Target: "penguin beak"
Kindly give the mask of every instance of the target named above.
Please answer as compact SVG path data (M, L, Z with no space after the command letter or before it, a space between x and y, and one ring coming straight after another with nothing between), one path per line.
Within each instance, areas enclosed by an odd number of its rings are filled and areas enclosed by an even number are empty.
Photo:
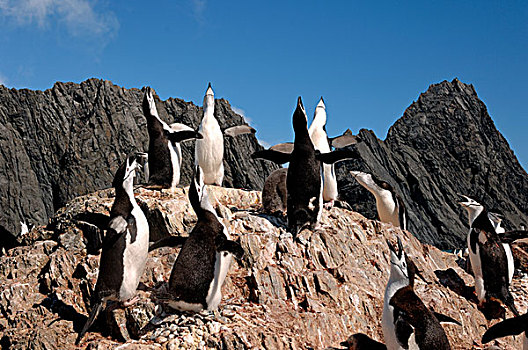
M456 194L463 200L458 202L458 204L462 206L467 208L473 201L472 199L467 196L460 194Z
M359 171L350 171L350 173L355 179L361 172Z

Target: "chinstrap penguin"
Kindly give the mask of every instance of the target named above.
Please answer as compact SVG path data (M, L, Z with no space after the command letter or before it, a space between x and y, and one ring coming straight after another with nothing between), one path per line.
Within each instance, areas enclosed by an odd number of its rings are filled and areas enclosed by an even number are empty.
M361 185L375 196L378 215L381 221L387 223L391 223L395 226L401 227L403 230L407 230L407 226L408 220L405 205L401 197L396 192L392 186L386 182L379 179L373 175L368 173L357 171L349 171Z
M509 282L511 285L513 278L515 270L514 260L510 245L509 243L503 243L502 244L504 248L506 255L508 263L508 276ZM499 236L502 241L502 236L505 232L505 229L501 225L503 217L499 214L494 212L488 212L488 216L494 227L495 231Z
M501 300L517 317L519 314L514 304L514 300L509 290L508 261L504 248L488 216L487 210L481 204L466 196L462 196L464 200L458 203L467 210L470 229L467 238L470 260L475 280L475 289L479 303L481 308L486 300L496 299Z
M316 150L320 151L322 153L327 153L331 151L328 138L325 127L327 119L326 108L322 96L316 107L313 120L308 130L308 132ZM323 164L323 201L329 203L328 206L332 206L334 201L337 200L338 196L337 181L333 164Z
M346 133L338 137L330 138L328 136L325 129L327 118L326 107L322 96L315 109L313 120L308 130L308 132L316 150L322 153L327 153L331 152L331 147L340 148L353 144L357 142L357 138L350 133ZM338 193L337 182L334 164L323 164L323 199L326 208L331 208L338 199Z
M109 300L124 302L123 306L127 306L127 301L135 296L137 287L146 265L149 243L149 227L146 217L134 198L133 187L134 178L140 161L136 156L129 156L116 172L113 183L116 193L114 202L111 209L107 232L104 238L99 266L99 272L95 288L92 297L90 315L76 341L76 345L81 341L84 335L94 322Z
M178 123L174 123L169 126L159 117L156 106L152 89L146 86L142 106L144 114L147 120L147 125L149 137L148 160L147 176L149 185L156 188L173 189L179 184L181 172L182 156L180 142L189 139L201 139L202 135L186 125Z
M494 325L487 330L484 334L482 338L482 343L485 344L497 338L508 336L513 336L518 334L523 333L523 350L528 350L528 339L527 335L528 327L528 313L505 320Z
M273 161L279 164L289 162L286 182L287 192L287 214L289 230L294 237L305 228L316 228L321 218L323 204L322 195L323 190L321 168L322 163L331 164L338 161L357 156L356 152L348 150L341 150L328 153L321 153L316 151L308 132L306 111L299 96L292 120L295 136L293 145L288 143L276 145L267 150L259 151L252 154L252 158L261 158Z
M388 348L384 344L376 341L366 335L362 333L357 333L350 336L347 340L340 343L340 345L345 346L349 350L385 350Z
M173 308L182 311L198 312L205 309L211 311L216 310L222 299L221 288L229 268L233 256L240 260L245 253L239 243L231 240L227 229L219 219L209 200L207 191L205 187L203 174L199 166L197 166L195 176L189 190L189 199L198 217L198 221L189 236L184 243L172 269L169 282L169 291L170 295L168 305Z
M244 134L255 133L255 129L247 125L241 125L230 127L223 131L214 115L215 104L214 93L210 82L203 100L203 117L199 128L199 132L204 138L196 141L195 152L195 165L199 165L202 169L205 184L222 186L224 175L224 167L223 163L224 149L224 134L232 137Z
M286 181L288 169L286 168L281 168L274 171L266 178L262 192L262 198L263 212L274 215L284 215L287 210L287 192Z
M389 281L385 290L382 326L386 347L391 350L396 349L450 349L449 342L440 322L452 323L460 325L457 321L449 317L435 312L426 307L414 291L414 279L418 271L415 264L405 253L400 239L398 237L398 252L388 240L387 242L390 252L390 262L391 268Z

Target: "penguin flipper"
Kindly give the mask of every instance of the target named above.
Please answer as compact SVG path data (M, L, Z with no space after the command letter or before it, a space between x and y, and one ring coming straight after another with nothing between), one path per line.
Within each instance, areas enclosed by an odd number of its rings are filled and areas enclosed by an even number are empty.
M484 334L482 338L482 343L487 343L497 338L514 335L517 335L527 330L528 328L528 314L524 314L524 315L508 319L498 323L489 328Z
M509 287L504 287L503 290L504 299L503 300L505 304L512 312L515 316L520 316L520 315L516 307L515 306L514 299L511 293L508 288Z
M328 139L330 144L336 149L343 148L347 146L355 144L358 142L358 138L350 133L350 135L346 131L343 135L331 138Z
M256 130L248 125L238 125L236 126L230 127L225 129L224 131L224 135L232 137L234 137L245 134L249 134L250 133L255 134Z
M338 161L340 161L348 159L355 159L360 158L360 156L356 149L350 150L346 149L348 150L337 150L332 152L324 153L320 153L316 152L316 158L324 163L328 164L332 164Z
M85 334L95 321L98 315L103 308L103 306L104 302L100 301L96 302L94 306L93 306L89 316L83 328L79 334L75 342L75 345L79 345L80 341L81 341Z
M224 234L221 234L216 237L216 242L217 252L227 252L232 254L239 260L241 260L245 253L242 247L239 242L234 241L230 240L227 239Z
M148 251L150 252L156 249L163 247L174 247L181 246L184 244L188 237L174 236L169 236L161 239L151 244Z
M524 230L516 230L512 231L508 231L502 234L501 241L504 243L512 243L517 241L521 241L524 243L528 243L528 231Z
M170 129L175 132L182 131L195 131L191 127L182 123L173 123L169 125Z
M292 154L294 147L294 143L290 142L284 142L286 143L281 143L274 145L270 147L270 150L278 151L279 152Z
M442 324L442 323L453 324L457 325L462 326L462 324L456 320L446 315L431 310L438 321Z
M100 213L90 212L83 212L74 216L74 219L79 221L83 221L88 223L94 225L100 229L104 229L103 230L107 228L109 224L110 218L108 215Z
M180 130L182 131L170 132L169 132L167 136L171 142L179 142L190 139L202 139L203 137L201 134L193 130Z
M289 153L285 153L277 151L270 149L267 150L257 151L252 154L251 157L253 159L264 159L272 161L278 164L283 164L289 162L291 158L291 154Z
M407 316L404 311L396 307L394 309L394 324L396 337L399 344L404 348L408 348L408 341L414 331L413 327L411 325L407 320Z

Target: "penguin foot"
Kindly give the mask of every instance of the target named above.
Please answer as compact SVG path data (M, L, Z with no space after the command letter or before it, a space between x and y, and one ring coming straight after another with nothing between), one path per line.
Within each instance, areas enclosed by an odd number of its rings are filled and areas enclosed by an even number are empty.
M139 296L136 296L126 301L122 302L122 307L124 307L125 308L130 306L133 305L139 301Z
M330 201L323 204L325 205L323 205L326 210L329 210L333 208L334 204L334 200L332 200Z

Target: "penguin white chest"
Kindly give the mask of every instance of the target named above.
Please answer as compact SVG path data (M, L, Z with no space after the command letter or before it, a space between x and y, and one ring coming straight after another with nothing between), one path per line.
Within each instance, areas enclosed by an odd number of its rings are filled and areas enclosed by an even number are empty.
M508 273L509 283L511 284L513 278L514 272L514 261L513 256L510 245L507 243L503 243L503 246L506 254L508 265Z
M471 245L471 235L472 229L470 229L470 232L467 237L467 240L469 256L475 280L475 290L479 301L482 302L485 298L486 290L485 292L484 283L482 269L482 262L480 256L480 249L479 244L476 244L476 249L477 250L473 251ZM485 234L480 231L478 239L479 241L483 239L481 236Z
M181 148L179 143L173 143L168 140L168 147L170 154L171 161L173 173L171 185L173 189L179 184L180 178L180 171L182 159Z
M214 270L214 278L210 285L206 300L207 305L207 309L211 311L216 310L221 301L222 297L221 288L223 284L231 263L232 258L232 254L225 252L217 252Z
M222 132L218 123L214 117L205 119L200 127L199 132L204 138L196 140L195 162L202 168L204 177L204 184L216 184L221 185L224 171L223 166L224 142Z
M384 301L384 305L382 317L382 329L386 346L390 350L398 350L403 349L400 345L397 339L395 327L394 322L394 307L389 304L390 300L398 290L406 286L407 284L396 281L389 281L385 290Z
M132 214L135 218L136 222L137 233L135 241L133 243L131 233L127 231L126 236L126 243L123 258L123 281L119 293L120 300L126 300L134 296L141 277L144 271L148 254L149 230L148 222L139 206L135 205Z
M385 190L380 193L375 195L376 199L376 205L379 217L381 222L391 223L396 226L399 226L399 218L396 205L391 192Z
M334 168L334 164L323 164L323 197L324 201L328 201L337 200L338 195L337 184ZM322 128L314 128L310 127L310 137L314 145L315 149L320 151L322 153L327 153L331 151L326 133Z

